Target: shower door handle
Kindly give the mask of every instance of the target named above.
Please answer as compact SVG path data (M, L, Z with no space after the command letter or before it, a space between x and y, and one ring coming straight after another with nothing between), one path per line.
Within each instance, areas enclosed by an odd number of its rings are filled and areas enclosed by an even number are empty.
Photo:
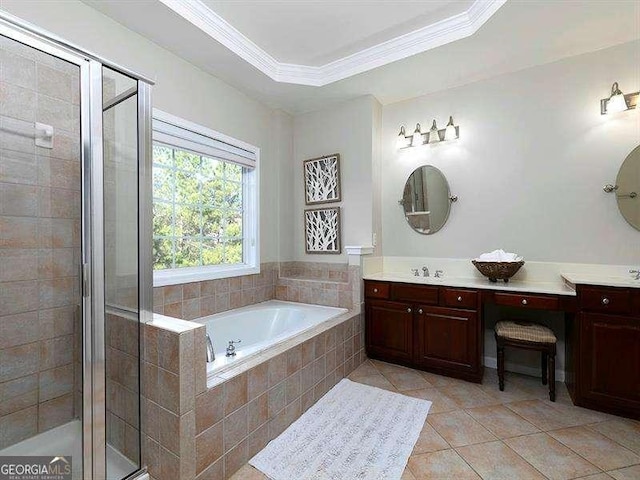
M89 263L82 263L80 266L80 284L82 291L82 296L86 297L90 297L89 286L89 277L90 279L89 270Z

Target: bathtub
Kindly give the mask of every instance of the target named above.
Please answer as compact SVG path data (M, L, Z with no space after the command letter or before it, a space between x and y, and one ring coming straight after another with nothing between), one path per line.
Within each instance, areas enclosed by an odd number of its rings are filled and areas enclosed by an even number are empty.
M264 351L322 323L346 312L346 309L273 300L193 320L206 326L207 333L211 339L215 355L215 360L207 364L207 376L221 372L253 357ZM236 344L236 356L226 357L226 350L230 340L241 342Z

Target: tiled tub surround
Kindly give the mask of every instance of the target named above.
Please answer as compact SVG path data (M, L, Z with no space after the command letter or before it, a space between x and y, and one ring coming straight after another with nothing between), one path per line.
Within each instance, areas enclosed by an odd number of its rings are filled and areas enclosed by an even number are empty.
M260 274L181 284L154 288L154 312L176 318L190 320L274 299L351 309L361 303L361 280L359 267L345 264L324 264L308 262L285 262L280 264L273 262L261 264Z
M204 480L228 478L269 442L283 431L335 384L360 365L365 359L363 316L358 312L351 311L330 320L236 367L206 381L205 354L203 326L155 315L153 323L144 326L144 367L143 460L149 467L150 476L157 480Z
M107 309L105 325L106 353L106 390L107 394L106 415L107 443L137 464L139 460L139 411L138 407L140 392L139 360L140 356L139 339L139 324L137 315L111 307Z
M315 304L350 309L360 305L361 301L361 283L360 267L343 264L328 264L309 262L286 262L281 264L280 274L276 288L276 299L288 301Z
M263 263L259 274L188 283L154 288L153 308L155 313L163 314L175 318L190 320L265 301L275 298L275 289L278 265L277 263Z
M78 265L80 241L79 77L77 67L0 36L0 227L0 449L66 422L79 415L79 409L74 414L74 391L80 392L79 345L80 333ZM54 129L54 149L36 147L33 139L34 121L52 125Z

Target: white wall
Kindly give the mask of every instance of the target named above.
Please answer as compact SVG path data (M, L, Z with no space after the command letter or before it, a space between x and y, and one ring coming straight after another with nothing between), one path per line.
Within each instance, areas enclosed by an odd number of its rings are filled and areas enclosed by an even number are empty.
M282 252L281 260L291 260L325 262L347 262L344 245L370 245L373 231L373 179L372 172L374 140L374 120L379 104L372 96L364 96L341 104L335 107L294 117L293 176L293 213L289 227L293 233L293 249ZM305 207L302 165L304 160L334 153L340 153L342 203L326 204L326 206L342 206L342 241L343 253L339 255L309 255L305 254L304 237L303 214ZM317 208L323 205L315 205L307 208Z
M483 252L499 248L520 253L528 260L583 263L634 264L640 262L640 233L629 225L618 212L614 196L603 193L602 185L614 182L619 168L626 156L640 141L640 111L634 110L611 116L600 116L599 99L607 95L614 80L627 92L640 90L640 41L622 45L399 103L383 107L382 210L384 256L420 256L451 258L472 258ZM443 171L459 201L452 206L451 216L442 230L432 236L424 236L411 231L398 205L406 178L418 165L431 164ZM443 128L450 114L461 127L460 141L397 152L394 141L402 124L411 132L417 122L428 127L434 117Z
M273 141L273 128L277 128L271 121L272 113L270 109L213 76L208 74L81 2L76 0L0 0L0 7L8 12L47 30L83 48L157 81L153 91L153 103L154 107L221 132L261 148L261 202L263 214L260 231L261 245L261 262L276 261L278 253L278 219L273 217L276 211L279 162L277 142Z

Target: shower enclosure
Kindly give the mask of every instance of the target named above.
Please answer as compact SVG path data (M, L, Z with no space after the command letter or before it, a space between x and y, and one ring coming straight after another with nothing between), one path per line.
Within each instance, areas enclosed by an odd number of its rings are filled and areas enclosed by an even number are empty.
M144 475L141 453L140 325L151 317L150 204L151 82L69 44L2 12L0 16L0 462L9 456L53 456L71 464L73 479L120 479Z

